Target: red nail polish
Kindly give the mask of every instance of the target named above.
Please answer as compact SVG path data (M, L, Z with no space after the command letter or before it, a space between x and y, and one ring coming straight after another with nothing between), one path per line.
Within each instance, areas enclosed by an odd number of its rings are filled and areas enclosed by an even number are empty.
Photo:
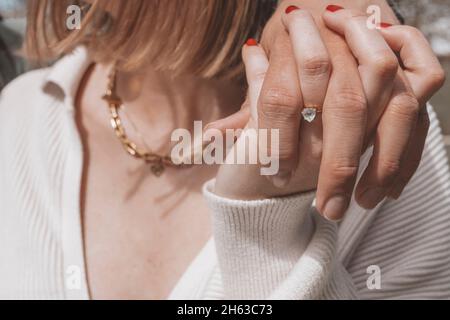
M288 14L292 12L300 9L300 8L294 5L290 5L292 6L288 6L285 11L286 14Z
M344 9L343 7L336 5L329 5L326 7L326 11L327 10L331 12L334 12Z
M383 22L381 22L380 25L381 28L388 28L392 26L392 24Z
M257 46L258 44L258 43L255 39L251 38L247 40L246 45L249 46Z

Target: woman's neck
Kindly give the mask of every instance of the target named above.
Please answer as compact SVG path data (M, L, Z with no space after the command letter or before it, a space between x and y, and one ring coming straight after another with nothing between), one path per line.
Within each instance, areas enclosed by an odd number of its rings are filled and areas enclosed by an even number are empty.
M210 120L208 117L220 116L235 111L244 96L245 91L236 82L205 79L189 75L174 77L170 72L158 72L150 69L144 73L119 73L118 78L118 93L122 98L125 104L129 109L133 108L132 112L140 117L145 117L151 121L160 121L163 116L170 115L170 119L179 118L190 122L194 120Z
M132 137L145 139L145 144L156 150L165 150L170 142L170 136L174 129L183 128L193 130L194 121L203 121L203 125L231 114L239 110L245 96L245 88L237 82L204 79L192 76L182 76L174 77L168 73L155 71L151 69L141 73L129 73L119 72L117 78L117 93L123 101L125 117L125 121L129 121L127 129ZM99 87L106 88L106 79L112 67L98 65L92 77L99 79L104 79L105 84Z

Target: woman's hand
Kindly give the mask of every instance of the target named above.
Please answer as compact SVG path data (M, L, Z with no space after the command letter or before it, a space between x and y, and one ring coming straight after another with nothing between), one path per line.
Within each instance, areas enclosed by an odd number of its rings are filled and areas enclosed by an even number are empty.
M261 43L270 61L264 81L260 99L261 106L257 112L262 114L259 120L261 127L271 128L271 124L280 131L280 143L282 147L280 157L281 173L272 178L273 184L268 184L264 176L257 179L245 179L239 188L226 186L227 182L235 182L232 172L238 168L222 168L221 173L228 172L231 180L227 180L225 174L219 174L216 192L229 197L243 199L287 194L312 190L317 188L320 165L323 152L330 156L336 170L328 170L323 176L325 180L333 181L333 185L322 192L318 191L318 198L330 198L335 194L355 183L357 167L362 146L362 134L355 134L350 130L342 130L342 123L337 122L336 126L341 126L339 135L347 135L345 148L339 150L342 154L351 153L358 156L353 156L355 164L350 168L342 168L343 157L333 157L334 151L338 145L329 143L323 146L322 127L319 118L314 125L303 123L300 129L301 119L300 113L305 99L313 104L323 104L331 69L333 69L331 92L328 96L337 101L339 105L365 109L365 96L356 62L344 39L326 27L321 18L327 1L300 1L314 15L315 21L309 18L303 24L307 25L306 30L298 30L294 36L286 31L286 9L298 1L284 1L265 28ZM223 130L230 128L240 128L246 125L249 115L249 109L244 107L242 111L222 121L216 122L209 127ZM299 37L301 42L296 48L301 51L300 47L305 48L305 55L295 56L290 37ZM373 2L379 4L384 14L394 21L395 16L384 0ZM340 1L354 6L365 5L364 1ZM304 93L300 88L300 77L306 78L302 83ZM256 182L260 188L254 188L251 183ZM295 170L296 179L292 179L292 174ZM313 45L320 47L318 52ZM288 189L282 187L289 183ZM332 149L326 153L327 147ZM349 202L350 196L345 200Z
M421 48L420 59L427 62L425 68L432 71L433 76L429 79L419 77L424 68L413 63L420 58L413 55L419 51L402 50L402 61L407 70L406 74L400 69L396 58L388 44L394 49L402 48L397 35L385 29L382 34L388 39L387 44L378 31L367 29L365 15L354 11L340 10L335 6L323 16L327 26L345 37L352 52L340 44L341 38L336 37L332 45L324 44L312 18L306 10L288 10L283 19L293 43L294 64L273 59L280 65L269 63L260 47L245 47L244 52L250 89L249 99L256 115L250 123L258 121L259 127L280 129L282 170L280 175L274 179L275 188L256 175L257 170L249 166L239 167L224 166L220 171L217 179L216 192L222 195L237 198L253 198L282 195L314 189L318 182L317 203L319 211L331 219L340 219L347 208L353 191L361 153L376 131L374 155L357 188L357 199L361 205L372 208L386 196L397 197L417 168L426 134L426 115L421 116L418 131L414 131L419 117L419 108L434 92L442 82L442 70L423 37L415 40ZM299 130L301 105L323 105L323 146L320 122L302 125ZM273 90L273 85L267 79L277 79L271 72L287 70L287 66L297 71L299 80L279 90ZM394 27L417 39L420 33L409 27ZM405 159L404 154L414 154L413 160ZM291 175L291 168L296 167L295 174ZM359 66L352 56L358 57ZM236 180L242 180L237 188ZM410 86L408 81L417 83ZM332 65L333 71L329 80ZM283 79L283 74L277 77Z
M416 29L408 26L392 26L385 24L380 33L389 45L395 52L399 53L403 68L398 67L393 89L386 107L376 127L373 156L356 189L356 198L361 205L368 208L373 208L386 197L398 198L418 167L422 155L429 124L426 103L431 97L442 85L444 81L444 72L423 34ZM361 13L349 10L340 10L334 13L328 12L324 14L324 21L329 28L344 36L351 49L360 62L369 55L366 50L377 51L376 47L362 45L368 34L365 27L366 19ZM378 115L370 116L374 109L368 94L369 118L376 119ZM371 92L369 88L365 85L365 92ZM369 121L369 129L372 127Z

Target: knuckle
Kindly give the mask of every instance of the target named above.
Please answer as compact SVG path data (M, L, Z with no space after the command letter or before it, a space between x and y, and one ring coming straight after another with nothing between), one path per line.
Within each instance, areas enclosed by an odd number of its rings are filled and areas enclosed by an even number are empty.
M405 31L406 40L409 41L416 41L420 38L423 39L425 38L422 32L418 29L414 27L410 26L403 26L403 27Z
M314 57L306 58L302 64L301 65L301 71L305 76L310 77L317 77L321 76L330 75L329 74L331 70L331 63L328 57L326 56L316 56Z
M285 143L280 145L278 153L278 159L283 162L289 162L297 158L297 153L295 148L293 144L289 143Z
M365 96L363 92L358 91L357 89L351 88L341 89L338 93L334 95L333 100L329 107L334 109L345 110L345 114L353 114L358 116L362 116L366 114L367 110L367 101Z
M379 183L380 187L385 188L389 187L394 181L399 174L401 167L400 160L398 159L381 159L379 163L380 176L379 177Z
M366 99L363 93L358 91L359 90L351 89L343 89L337 94L336 95L336 99L338 103L339 101L343 105L347 107L355 108L356 112L358 110L365 110L366 108L366 103L367 105Z
M446 75L442 67L440 66L434 70L430 71L429 75L427 76L427 80L429 84L430 90L434 92L435 91L439 90L444 84L446 80Z
M391 101L391 105L389 109L392 114L401 119L413 120L417 119L420 107L419 103L417 99L413 94L409 92L405 92L397 96Z
M388 78L392 80L397 73L399 66L397 59L393 56L391 52L384 52L373 56L371 60L372 67L378 75L379 75L384 79Z
M346 183L355 179L358 173L358 167L357 165L345 164L336 164L331 167L330 173L336 181L340 181Z
M290 120L298 118L298 111L300 102L298 97L284 89L275 88L271 88L262 93L261 99L260 112L261 116L267 119L279 120L280 121L286 120Z

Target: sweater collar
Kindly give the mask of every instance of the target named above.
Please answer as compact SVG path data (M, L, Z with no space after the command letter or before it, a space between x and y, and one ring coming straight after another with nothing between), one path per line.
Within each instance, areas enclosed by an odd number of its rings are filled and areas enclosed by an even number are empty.
M76 95L81 81L87 69L93 62L89 56L86 47L78 47L72 52L68 54L55 63L50 69L48 74L43 84L43 91L48 94L64 100L70 100L71 102L75 101ZM73 103L67 104L73 108Z

